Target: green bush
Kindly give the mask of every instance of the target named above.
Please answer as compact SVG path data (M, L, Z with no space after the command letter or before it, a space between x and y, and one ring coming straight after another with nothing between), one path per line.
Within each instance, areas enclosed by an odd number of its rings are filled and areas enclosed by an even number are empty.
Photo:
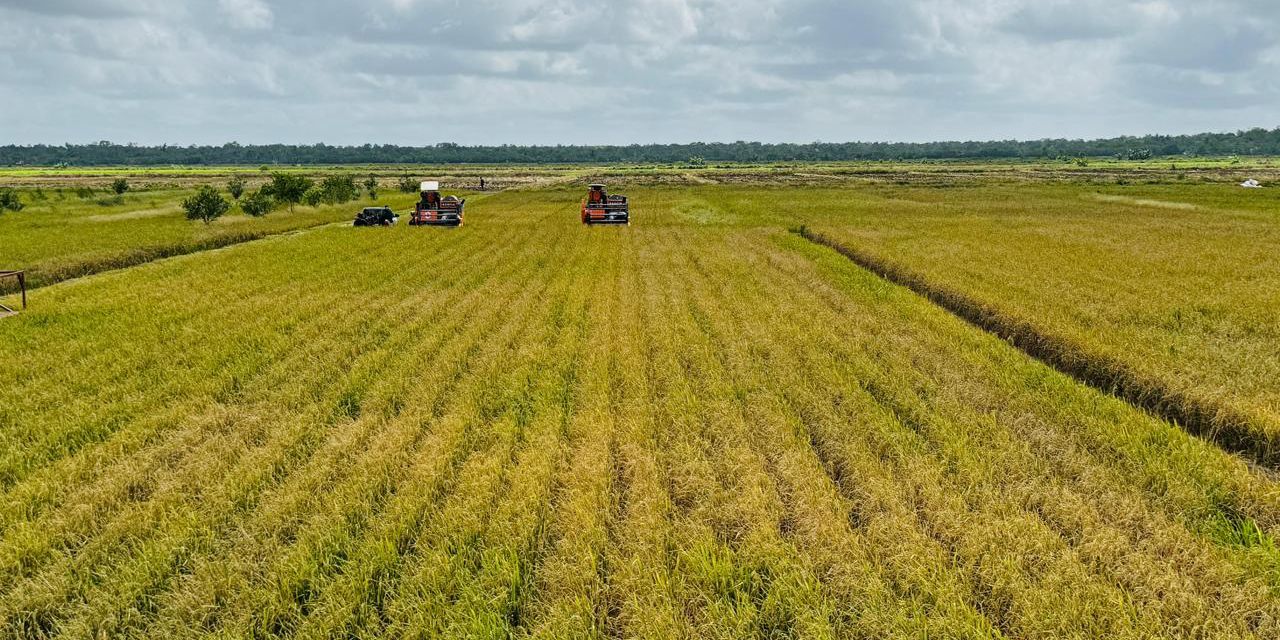
M319 186L320 196L320 201L329 204L339 204L359 199L361 191L352 176L330 176L322 181Z
M292 212L294 205L303 201L304 196L314 185L313 181L303 176L284 173L274 173L270 183L262 189L277 202L288 205Z
M325 195L323 190L318 187L312 187L303 194L302 203L312 207L319 206L324 200Z
M23 209L25 205L21 202L21 198L16 190L11 188L0 188L0 212L7 211L19 211Z
M244 213L253 217L261 217L266 215L275 207L275 203L271 196L262 190L259 190L248 196L239 204Z
M187 219L192 220L200 220L207 224L224 215L231 207L230 203L220 195L216 189L211 186L205 185L200 187L196 193L182 202L182 206L185 210Z
M232 198L238 201L243 195L246 185L245 180L241 177L237 175L232 178L228 183L228 191Z
M129 190L130 186L127 179L123 177L115 179L112 183L112 190L117 196L121 196Z

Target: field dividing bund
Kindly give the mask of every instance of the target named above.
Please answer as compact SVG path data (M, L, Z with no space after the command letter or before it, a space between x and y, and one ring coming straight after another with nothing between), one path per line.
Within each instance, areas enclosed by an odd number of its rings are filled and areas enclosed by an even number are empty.
M193 255L47 287L41 306L0 326L0 638L1024 638L1273 638L1280 635L1280 489L1273 477L1170 424L1053 369L831 249L795 235L731 191L709 188L634 190L636 224L621 228L584 228L576 222L577 191L504 192L477 202L463 229L324 229Z
M1122 359L1088 351L1086 347L1067 338L1046 333L1034 322L1020 319L958 291L941 286L901 266L851 247L821 233L803 227L797 232L805 239L836 251L862 267L915 292L981 329L993 333L1029 355L1082 382L1186 428L1191 432L1266 467L1280 467L1280 429L1262 431L1251 418L1229 407L1172 389L1162 380L1136 372Z
M984 329L997 333L1027 352L1088 383L1153 412L1262 465L1275 469L1280 463L1280 320L1275 310L1280 303L1280 241L1273 197L1230 186L1184 186L1111 187L1103 193L1077 188L983 188L935 191L902 189L867 196L821 213L810 208L797 217L806 237L840 251L860 265L907 286Z

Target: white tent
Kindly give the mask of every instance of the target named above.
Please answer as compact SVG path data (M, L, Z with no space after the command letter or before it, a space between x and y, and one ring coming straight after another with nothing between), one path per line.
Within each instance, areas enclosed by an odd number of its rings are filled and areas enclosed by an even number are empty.
M1253 189L1262 188L1262 186L1257 180L1253 179L1249 179L1239 185L1244 188L1248 188Z

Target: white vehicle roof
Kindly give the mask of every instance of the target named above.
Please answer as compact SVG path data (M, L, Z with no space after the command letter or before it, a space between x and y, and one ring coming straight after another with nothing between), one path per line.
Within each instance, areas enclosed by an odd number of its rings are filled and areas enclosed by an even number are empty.
M424 192L429 191L439 191L439 181L425 181L421 183L421 188L420 190Z

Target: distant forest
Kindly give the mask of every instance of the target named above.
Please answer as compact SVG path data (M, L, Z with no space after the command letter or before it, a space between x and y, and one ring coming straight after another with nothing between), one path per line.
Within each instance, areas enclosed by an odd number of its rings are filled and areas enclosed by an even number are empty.
M1246 131L1175 136L1124 137L1100 140L1066 140L906 143L845 143L767 144L755 142L633 145L627 146L465 146L448 142L421 147L388 145L337 146L325 145L245 145L230 143L219 146L146 146L115 144L107 141L78 145L0 146L0 165L73 166L133 165L146 166L170 165L375 164L451 164L680 163L910 160L1099 158L1108 157L1136 160L1173 156L1247 156L1280 155L1280 130L1256 129Z

